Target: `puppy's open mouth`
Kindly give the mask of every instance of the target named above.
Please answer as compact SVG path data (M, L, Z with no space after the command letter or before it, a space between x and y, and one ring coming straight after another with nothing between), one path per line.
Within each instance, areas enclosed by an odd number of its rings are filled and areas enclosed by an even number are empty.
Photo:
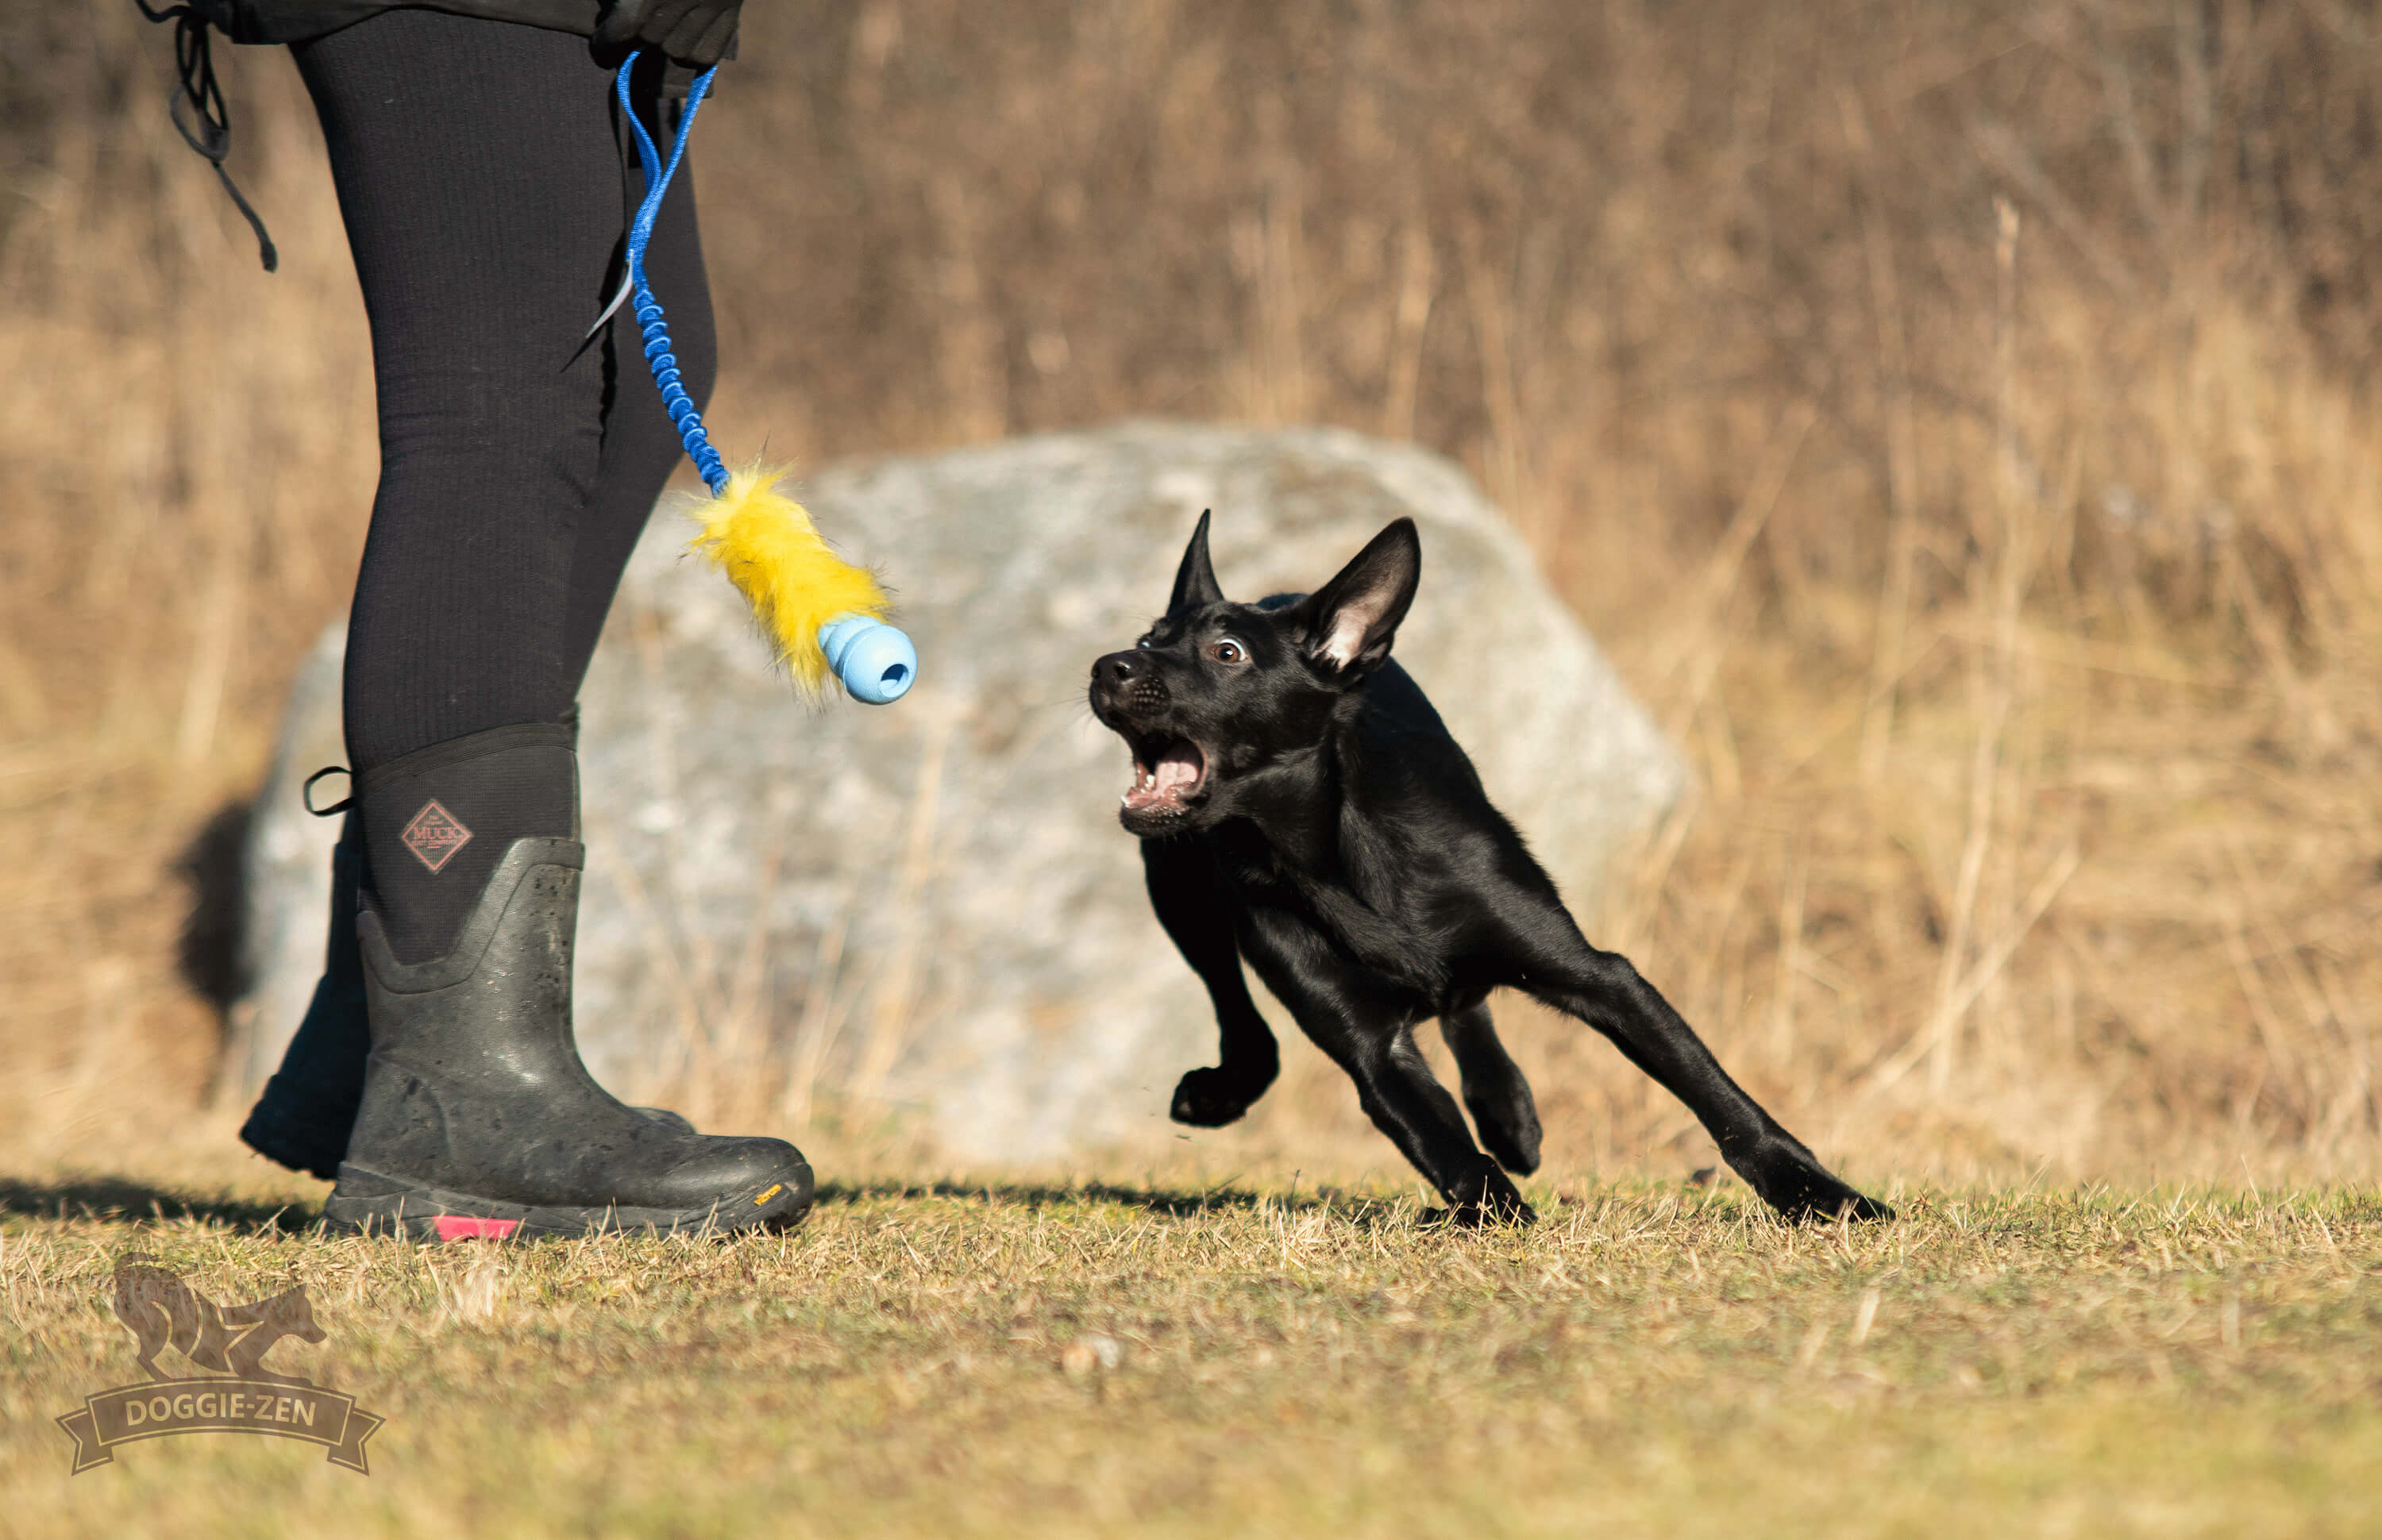
M1125 811L1132 813L1180 813L1204 786L1207 776L1207 758L1197 745L1186 739L1173 739L1134 747L1135 781L1121 799Z

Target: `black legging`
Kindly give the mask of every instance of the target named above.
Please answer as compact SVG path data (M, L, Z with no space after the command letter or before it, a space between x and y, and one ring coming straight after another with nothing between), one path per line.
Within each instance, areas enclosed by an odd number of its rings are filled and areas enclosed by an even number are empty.
M361 773L428 745L509 725L557 721L571 707L628 556L681 449L643 362L641 339L625 308L593 343L582 339L616 284L626 216L643 192L643 177L609 84L585 40L566 32L400 8L291 48L318 111L373 336L383 462L350 624L345 669L345 730L351 764ZM645 255L649 278L665 305L684 381L699 406L709 400L717 350L688 166L680 167ZM659 138L650 89L639 108Z

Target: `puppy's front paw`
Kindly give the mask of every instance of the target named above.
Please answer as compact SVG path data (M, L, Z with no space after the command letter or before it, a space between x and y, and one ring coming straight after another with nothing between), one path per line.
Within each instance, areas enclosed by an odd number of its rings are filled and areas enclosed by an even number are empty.
M1187 1071L1177 1085L1169 1113L1173 1120L1185 1125L1208 1128L1222 1127L1241 1118L1265 1088L1263 1083L1252 1088L1246 1080L1221 1068L1203 1068Z

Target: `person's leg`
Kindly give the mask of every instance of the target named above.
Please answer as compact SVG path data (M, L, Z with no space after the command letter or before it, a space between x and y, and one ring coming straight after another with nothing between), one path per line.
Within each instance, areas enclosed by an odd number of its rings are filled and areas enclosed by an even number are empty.
M402 10L292 48L317 108L373 336L383 467L350 617L345 669L345 729L357 788L334 868L328 962L305 1018L241 1131L252 1147L289 1167L333 1178L362 1093L369 1038L354 924L360 902L378 904L403 956L436 955L510 837L572 835L571 762L547 745L487 757L469 802L452 813L473 838L435 871L403 839L416 808L391 805L409 788L365 781L415 751L493 728L558 719L571 697L560 644L578 525L600 458L603 360L578 340L596 307L620 227L609 101L581 42L557 32Z
M790 1221L808 1207L810 1175L798 1152L776 1140L708 1139L637 1115L597 1087L578 1058L570 1019L570 978L582 850L576 840L575 756L565 717L576 679L565 654L571 563L602 457L603 349L579 346L619 234L619 177L605 78L570 36L424 11L393 11L293 50L318 108L374 336L384 471L350 622L346 717L365 871L358 929L372 1046L358 1112L325 1218L337 1226L436 1234Z
M661 488L683 453L645 369L633 317L622 312L592 346L572 349L571 368L595 368L601 409L596 476L579 516L563 608L561 698L574 699L624 566ZM362 1093L368 1045L363 986L354 928L365 860L358 819L349 814L335 863L326 971L284 1057L240 1131L245 1143L280 1164L331 1179L345 1151ZM682 165L660 212L647 253L648 275L669 306L674 343L685 382L699 407L707 402L716 367L716 346L689 172ZM554 34L516 37L505 35L535 50L536 63L499 55L534 101L549 93L578 108L598 94L610 133L610 174L619 202L558 212L566 223L591 222L612 245L598 287L608 293L617 275L620 238L645 189L635 150L609 92L590 92L583 52ZM419 525L419 509L449 507L421 484L418 471L450 461L447 446L430 445L428 453L405 459L376 507L374 562L362 579L376 589L379 617L427 610L420 591L436 565L406 562L405 525ZM422 303L419 283L395 279L408 253L387 250L367 189L355 188L366 222L358 238L372 250L359 261L376 274L374 323L400 350L415 334L436 337L465 323L460 306ZM360 79L386 87L389 71L439 62L439 48L411 35L376 49L309 51L307 64L345 127L354 128L352 110L338 105ZM550 754L496 756L476 770L499 794L516 786L549 804L560 787ZM389 705L406 703L363 682L352 692L359 764L386 764L372 757L393 747ZM420 142L403 123L341 140L349 161L392 140ZM676 109L640 96L649 131L676 128ZM502 847L491 830L473 828L480 855L491 861ZM369 626L357 645L368 653L391 629ZM549 415L576 442L582 426L559 409ZM399 805L382 822L399 836L410 809ZM595 138L584 113L570 116L583 141ZM684 1129L676 1114L643 1107L645 1115ZM473 235L459 231L453 250L467 255ZM492 647L484 632L480 650L502 659L502 638ZM430 885L398 882L399 908L410 890ZM583 379L563 406L583 405ZM542 516L549 531L562 522L550 506ZM467 484L469 475L451 471L439 479ZM452 122L454 104L431 102ZM443 18L432 30L460 38ZM436 905L412 907L436 920ZM473 886L450 880L449 893ZM584 330L571 314L571 336ZM399 860L399 878L413 875Z
M494 740L468 776L385 777L382 772L418 752L504 727L559 721L571 698L561 653L571 569L581 518L601 458L602 360L579 338L597 305L617 232L617 168L602 81L580 39L539 29L410 10L390 12L292 49L318 112L373 334L382 471L351 613L345 665L345 727L365 840L367 904L381 911L400 960L444 953L470 901L512 837L573 836L570 755L550 745ZM434 794L448 788L469 794L467 810Z

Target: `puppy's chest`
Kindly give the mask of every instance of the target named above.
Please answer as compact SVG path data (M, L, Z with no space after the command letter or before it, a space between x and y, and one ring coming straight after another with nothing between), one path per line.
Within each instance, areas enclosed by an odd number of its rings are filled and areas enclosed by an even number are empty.
M1310 959L1320 950L1328 950L1384 980L1433 995L1443 982L1437 948L1398 901L1398 893L1339 870L1322 875L1294 862L1268 846L1217 849L1217 867L1225 899L1239 911L1245 948L1282 952L1285 960Z
M1246 910L1274 911L1330 928L1329 918L1335 911L1372 908L1336 861L1318 857L1309 864L1301 864L1262 838L1214 840L1215 865L1227 897Z

